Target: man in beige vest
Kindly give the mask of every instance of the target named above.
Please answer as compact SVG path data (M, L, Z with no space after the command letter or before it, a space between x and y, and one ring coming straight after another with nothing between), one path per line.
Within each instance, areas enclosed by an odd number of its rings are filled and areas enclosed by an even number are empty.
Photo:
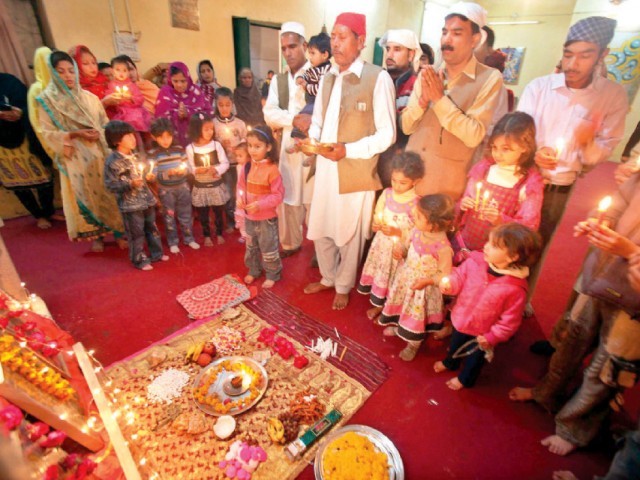
M279 235L282 248L281 257L285 258L299 251L303 240L303 223L307 214L307 207L310 202L313 189L313 179L307 180L309 168L304 166L305 155L301 152L290 152L291 134L295 117L305 105L305 93L303 88L296 84L296 79L303 75L308 66L306 59L307 44L303 25L297 22L285 22L280 31L281 50L287 65L287 71L277 75L271 81L268 95L263 111L266 123L273 129L282 129L281 145L279 161L279 167L282 177L285 193L283 202L279 208Z
M322 279L305 287L304 292L309 294L335 288L332 309L341 310L348 305L350 291L355 285L357 270L363 251L364 243L370 232L375 193L381 186L377 170L377 157L393 143L395 136L395 95L393 83L387 72L360 59L366 36L366 18L362 14L344 13L337 17L331 36L331 46L335 64L321 80L308 137L332 146L332 151L317 157L314 194L312 199L308 233L308 238L314 241Z
M476 147L481 144L491 120L503 84L500 72L479 63L473 55L475 49L483 40L486 33L481 28L486 24L486 11L476 3L460 2L451 7L446 17L441 39L441 48L445 67L437 71L431 66L420 73L407 106L402 113L401 121L403 133L411 135L406 150L419 153L425 165L425 177L415 187L419 195L441 193L448 194L456 201L462 194L466 184L466 178Z

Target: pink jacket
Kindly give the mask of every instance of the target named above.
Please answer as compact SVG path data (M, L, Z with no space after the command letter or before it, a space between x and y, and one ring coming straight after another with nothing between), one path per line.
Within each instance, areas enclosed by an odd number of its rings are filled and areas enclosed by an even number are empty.
M456 329L462 333L475 336L482 335L494 346L511 338L519 328L526 303L528 285L526 279L507 275L496 277L488 273L488 264L484 259L483 252L472 252L469 258L451 273L450 278L452 295L459 295L452 311L452 322Z

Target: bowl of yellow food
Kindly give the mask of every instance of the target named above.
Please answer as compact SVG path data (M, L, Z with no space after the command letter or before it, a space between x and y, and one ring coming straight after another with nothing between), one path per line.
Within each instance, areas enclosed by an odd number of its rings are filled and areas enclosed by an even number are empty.
M404 467L399 452L391 440L379 431L365 425L348 425L337 430L327 437L320 445L315 458L314 471L316 480L404 480Z
M327 143L320 143L316 142L312 143L307 143L303 142L299 144L300 150L307 155L314 155L316 154L323 155L333 151L333 144Z

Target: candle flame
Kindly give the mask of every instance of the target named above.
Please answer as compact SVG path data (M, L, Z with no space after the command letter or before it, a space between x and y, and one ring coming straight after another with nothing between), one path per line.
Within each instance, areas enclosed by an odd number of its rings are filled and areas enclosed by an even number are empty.
M153 170L154 166L154 161L149 161L149 172L150 174Z
M476 187L477 191L480 191L481 190L483 185L482 181L478 181L480 182L477 182Z
M487 189L486 191L484 191L483 195L483 199L486 200L489 198L490 193Z
M561 137L557 139L556 144L556 157L560 157L566 145L566 144L565 140Z
M606 212L611 205L612 201L612 197L610 196L606 196L599 202L598 211L601 212Z

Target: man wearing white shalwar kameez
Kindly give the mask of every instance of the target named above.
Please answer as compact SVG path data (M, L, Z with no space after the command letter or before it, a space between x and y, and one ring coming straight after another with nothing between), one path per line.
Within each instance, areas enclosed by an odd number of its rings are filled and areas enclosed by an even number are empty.
M389 147L395 140L395 93L393 83L388 73L377 67L362 61L359 57L365 38L365 17L359 14L343 13L337 17L332 34L332 52L336 64L321 81L308 136L325 144L332 144L333 150L324 156L317 156L315 185L309 221L308 238L314 241L322 280L305 286L305 293L316 293L323 290L335 288L334 309L340 310L346 307L350 290L355 286L356 276L365 241L369 237L376 190L382 187L376 170L378 155Z

